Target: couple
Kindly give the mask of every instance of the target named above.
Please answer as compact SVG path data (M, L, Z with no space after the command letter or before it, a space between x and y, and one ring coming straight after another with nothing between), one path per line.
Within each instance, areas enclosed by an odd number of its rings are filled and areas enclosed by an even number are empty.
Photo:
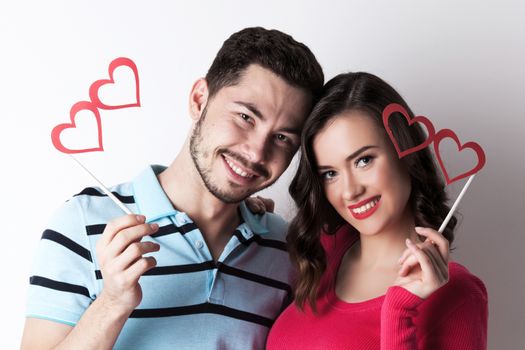
M222 46L206 76L192 86L189 109L194 125L178 155L169 167L150 166L132 181L111 189L136 215L123 216L119 208L96 188L85 189L64 204L42 235L30 280L27 316L22 343L22 349L263 349L460 349L486 348L487 295L482 282L457 263L449 262L449 248L456 220L451 220L443 236L435 231L447 213L445 189L428 148L399 160L380 120L383 107L395 102L410 110L398 93L382 80L368 73L339 74L323 87L323 71L309 48L280 31L249 27L232 35ZM272 213L254 214L261 203L244 199L275 182L301 147L300 165L289 190L299 209L290 226ZM404 149L420 142L424 135L420 127L409 127L401 118L392 118L391 127Z

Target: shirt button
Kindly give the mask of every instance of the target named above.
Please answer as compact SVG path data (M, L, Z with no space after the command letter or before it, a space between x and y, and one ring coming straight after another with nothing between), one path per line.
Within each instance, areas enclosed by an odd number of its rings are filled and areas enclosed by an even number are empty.
M185 224L190 222L190 221L186 214L182 213L180 213L176 215L176 217L177 221L181 224Z
M200 240L196 241L195 242L195 246L199 249L201 249L204 245L202 241Z

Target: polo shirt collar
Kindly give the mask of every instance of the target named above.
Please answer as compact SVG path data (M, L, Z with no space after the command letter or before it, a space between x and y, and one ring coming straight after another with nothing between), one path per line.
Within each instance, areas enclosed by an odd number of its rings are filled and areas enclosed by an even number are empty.
M133 181L133 187L135 202L138 208L138 212L146 217L146 222L151 222L164 217L175 216L182 213L175 209L158 181L157 175L166 169L166 166L156 165L151 165L142 171ZM270 232L265 226L260 223L263 216L253 214L247 207L245 201L242 201L239 206L240 213L244 222L239 227L241 232L245 238L249 239L254 234L266 234Z
M170 216L179 213L174 208L166 194L162 188L157 178L158 174L166 169L166 166L152 165L143 170L133 181L133 190L136 204L137 204L139 213L146 217L146 222L151 222L161 218Z

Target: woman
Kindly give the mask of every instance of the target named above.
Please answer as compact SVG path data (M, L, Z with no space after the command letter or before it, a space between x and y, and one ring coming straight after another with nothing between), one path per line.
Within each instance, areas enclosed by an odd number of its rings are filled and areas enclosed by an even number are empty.
M382 123L382 111L390 103L399 103L414 117L404 100L393 88L376 76L366 73L347 73L333 78L324 88L323 95L304 126L299 169L290 187L290 192L298 207L298 214L291 224L288 239L292 259L299 268L294 302L282 313L270 331L267 349L486 349L487 311L487 295L483 283L462 266L449 260L449 245L452 241L456 218L451 219L442 236L435 230L443 221L449 209L443 184L430 151L426 148L399 159ZM426 136L418 123L408 127L405 117L393 115L389 118L389 125L402 150L422 143Z

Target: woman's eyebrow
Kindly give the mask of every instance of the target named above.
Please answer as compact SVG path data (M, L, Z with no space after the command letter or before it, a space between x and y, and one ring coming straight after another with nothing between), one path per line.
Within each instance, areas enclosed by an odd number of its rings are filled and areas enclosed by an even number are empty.
M368 145L362 147L348 156L348 157L344 160L348 162L357 157L362 153L370 149L375 148L379 148L379 146L375 145ZM321 165L317 167L319 170L331 168L330 166Z

